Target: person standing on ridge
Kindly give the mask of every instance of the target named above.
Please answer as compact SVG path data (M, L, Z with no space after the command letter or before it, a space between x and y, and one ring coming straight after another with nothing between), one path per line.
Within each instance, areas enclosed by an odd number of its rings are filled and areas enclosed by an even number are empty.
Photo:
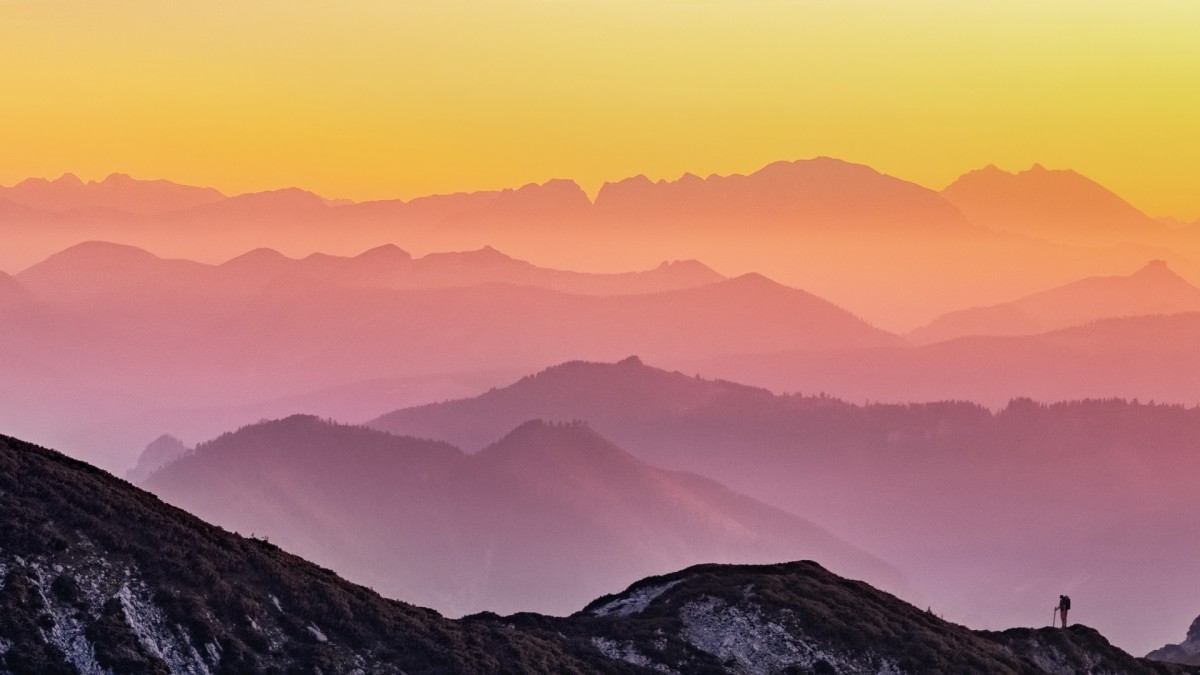
M1055 609L1061 617L1062 627L1067 628L1067 616L1071 606L1071 601L1068 595L1060 595L1059 604Z

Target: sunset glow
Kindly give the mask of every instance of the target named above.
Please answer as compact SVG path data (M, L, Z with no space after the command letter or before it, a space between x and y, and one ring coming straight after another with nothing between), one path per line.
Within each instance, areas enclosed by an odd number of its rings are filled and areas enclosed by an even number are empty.
M91 180L115 171L210 186L232 193L298 185L332 197L366 199L500 188L568 176L593 194L602 182L641 173L657 178L751 171L771 161L825 155L856 161L939 190L963 172L991 163L1013 171L1034 164L1075 169L1111 188L1148 213L1192 220L1200 215L1195 189L1200 182L1200 86L1200 47L1200 6L1185 1L1013 3L666 0L346 1L197 2L10 0L0 3L0 55L4 104L0 109L0 184L72 172Z

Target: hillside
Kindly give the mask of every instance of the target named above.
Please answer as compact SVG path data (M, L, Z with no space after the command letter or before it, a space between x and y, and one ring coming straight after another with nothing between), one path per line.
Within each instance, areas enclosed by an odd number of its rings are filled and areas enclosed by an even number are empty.
M14 439L0 435L0 672L17 675L52 673L240 673L297 672L356 673L682 673L744 675L766 673L1029 674L1072 672L1090 675L1176 675L1198 670L1130 658L1087 627L973 633L859 582L841 578L810 562L754 566L703 565L636 582L623 592L599 598L571 617L479 614L456 622L429 610L386 599L259 539L246 539L207 524L89 466Z
M467 456L447 444L396 437L366 428L332 425L306 416L251 426L197 447L192 453L160 469L144 483L155 494L210 521L244 533L255 532L353 579L390 594L457 615L480 610L569 612L593 596L641 577L704 561L760 562L809 557L825 560L836 569L900 591L906 587L894 570L809 522L765 506L699 476L658 470L637 460L583 425L525 423L477 455Z
M1180 590L1200 569L1185 543L1197 528L1193 514L1200 506L1189 478L1198 469L1195 438L1200 438L1200 408L1113 400L1082 400L1047 405L1020 398L991 410L976 404L950 401L922 404L853 404L823 395L774 395L767 390L673 373L628 360L618 363L567 363L473 398L411 408L391 413L371 423L394 432L447 440L469 448L505 433L513 419L584 420L640 459L657 465L716 477L739 492L812 519L877 553L897 567L936 609L964 623L995 629L1022 622L1029 609L1067 583L1105 600L1090 609L1089 620L1122 646L1142 652L1162 644L1165 631L1200 606L1200 593ZM912 373L893 381L915 387L932 374ZM1183 341L1163 362L1187 363ZM1137 362L1100 353L1096 358L1135 367ZM1183 368L1177 376L1181 386L1200 372ZM1083 565L1092 571L1082 580L1073 575ZM1128 578L1129 565L1144 571L1137 579ZM884 377L892 373L864 357ZM1145 332L1129 331L1131 345ZM964 360L961 377L973 377Z
M242 538L205 523L101 471L58 454L6 437L0 437L0 652L0 673L171 673L315 671L387 673L612 672L612 668L589 666L565 653L562 647L494 624L464 624L447 621L434 612L385 599L369 589L353 585L262 540Z
M1170 314L1200 311L1200 290L1170 269L1165 261L1155 260L1130 275L1122 276L1091 277L1005 303L953 312L909 333L907 338L921 344L945 341L959 337L982 335L1028 335L1047 332L1102 319L1158 314Z

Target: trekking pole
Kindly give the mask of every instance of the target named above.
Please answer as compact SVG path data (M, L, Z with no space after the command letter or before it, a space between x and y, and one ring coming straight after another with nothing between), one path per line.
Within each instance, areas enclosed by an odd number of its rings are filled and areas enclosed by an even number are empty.
M1056 606L1053 611L1051 626L1051 627L1055 627L1056 625L1059 610Z

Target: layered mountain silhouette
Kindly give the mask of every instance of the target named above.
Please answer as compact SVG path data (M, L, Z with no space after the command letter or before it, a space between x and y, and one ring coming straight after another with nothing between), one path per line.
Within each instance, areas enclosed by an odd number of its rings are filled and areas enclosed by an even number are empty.
M141 249L93 241L70 248L20 273L17 280L38 298L0 338L0 349L20 356L21 370L34 364L48 371L24 379L17 368L0 388L11 427L37 440L107 453L91 459L122 472L135 460L130 453L164 431L194 441L259 419L315 409L279 405L325 392L318 412L335 411L345 419L364 419L387 410L390 399L371 400L362 394L381 381L405 381L413 389L404 399L413 402L469 392L445 382L500 383L502 377L572 358L610 359L633 353L682 363L731 354L903 346L902 340L813 295L752 274L725 280L699 263L679 262L640 273L601 275L567 273L533 267L492 250L428 256L414 260L395 247L373 249L352 259L318 255L296 260L262 249L220 265L159 258ZM167 421L188 410L208 410L221 417L196 429L168 426ZM160 423L148 423L148 413L164 410ZM64 415L86 433L64 429Z
M34 209L55 212L81 211L103 209L138 214L161 214L223 201L228 199L215 189L183 185L163 180L139 180L124 174L114 173L102 180L84 182L71 173L54 180L31 178L10 187L0 186L0 199Z
M1200 402L1197 375L1200 360L1192 346L1200 336L1200 313L1188 313L1100 319L1086 324L1035 335L964 337L909 349L860 351L833 358L816 358L813 354L798 351L717 358L707 363L690 364L690 368L718 376L765 385L776 391L823 391L856 401L930 401L966 399L992 406L1003 406L1009 399L1026 396L1045 401L1116 397L1194 405Z
M908 338L919 343L939 342L963 336L986 335L1027 335L1047 332L1106 318L1159 314L1170 314L1200 311L1200 290L1170 269L1165 261L1154 260L1129 276L1092 277L1002 304L964 310L945 315L909 333Z
M748 175L698 177L689 173L677 180L653 182L641 175L601 186L594 205L604 219L634 228L658 230L665 225L708 233L725 231L739 223L754 223L759 237L774 228L838 235L893 234L899 230L914 235L924 232L970 230L973 226L935 193L910 182L880 173L870 167L825 157L807 160L774 162Z
M1200 567L1185 551L1198 505L1188 477L1196 469L1195 439L1200 432L1200 408L1095 400L1045 405L1021 398L995 412L966 402L855 405L825 396L775 395L766 390L659 370L631 359L615 364L567 363L474 398L403 409L370 423L391 432L445 440L470 449L499 436L521 419L584 420L641 459L660 466L717 477L736 491L813 519L854 541L866 542L908 576L933 605L956 619L987 627L1017 622L1028 610L1068 588L1097 597L1088 619L1142 652L1159 644L1165 618L1194 611L1200 596L1178 592ZM1129 568L1140 570L1137 580L1129 579Z
M449 445L393 436L364 428L333 425L311 417L294 417L242 429L203 445L152 474L144 485L166 500L217 524L245 533L254 532L392 596L408 598L457 615L480 610L568 612L595 595L649 574L664 572L701 561L758 562L808 557L826 560L833 568L895 588L903 588L899 576L884 564L808 522L740 496L705 478L653 468L627 454L584 425L526 422L478 454L469 456Z
M386 599L259 539L246 539L205 523L87 465L7 437L0 437L0 582L0 669L14 673L139 672L274 672L319 667L324 672L489 673L648 673L665 671L722 674L772 672L1022 673L1167 674L1197 672L1189 668L1131 658L1088 627L983 633L949 623L862 583L833 575L814 562L753 566L703 565L636 582L621 593L601 597L570 617L480 614L455 622L425 609Z
M18 276L42 297L51 300L77 300L109 295L222 296L242 297L286 284L323 283L344 288L399 289L448 288L485 284L510 284L592 295L638 294L694 287L722 281L724 277L698 261L667 261L648 271L606 274L577 273L538 267L487 247L475 251L436 253L416 258L394 245L377 247L352 257L313 254L296 260L271 249L254 249L217 266L179 259L164 259L137 247L98 241L72 246L21 272Z
M1010 173L991 166L965 174L940 193L974 223L998 231L1009 231L1062 242L1090 245L1129 242L1157 243L1168 240L1171 230L1094 181L1071 170L1051 170L1036 164L1028 170Z
M908 330L953 309L994 303L1087 276L1120 273L1150 258L1169 258L1185 275L1198 271L1195 263L1164 246L1195 248L1183 234L1149 221L1171 237L1123 238L1127 245L1099 248L1071 240L1065 244L981 226L940 193L860 165L829 158L774 163L746 175L697 177L689 174L671 182L632 178L604 185L593 203L574 181L558 180L506 190L359 203L336 202L296 188L231 197L165 212L143 213L110 209L62 212L33 209L0 199L18 210L0 220L7 245L0 253L0 269L17 270L83 240L121 241L173 257L221 261L254 248L273 248L296 258L315 250L345 256L388 242L403 242L420 251L477 250L489 244L514 255L560 269L598 271L647 268L665 259L698 259L735 275L755 271L826 297L887 328ZM1087 219L1088 198L1081 198L1078 219Z

